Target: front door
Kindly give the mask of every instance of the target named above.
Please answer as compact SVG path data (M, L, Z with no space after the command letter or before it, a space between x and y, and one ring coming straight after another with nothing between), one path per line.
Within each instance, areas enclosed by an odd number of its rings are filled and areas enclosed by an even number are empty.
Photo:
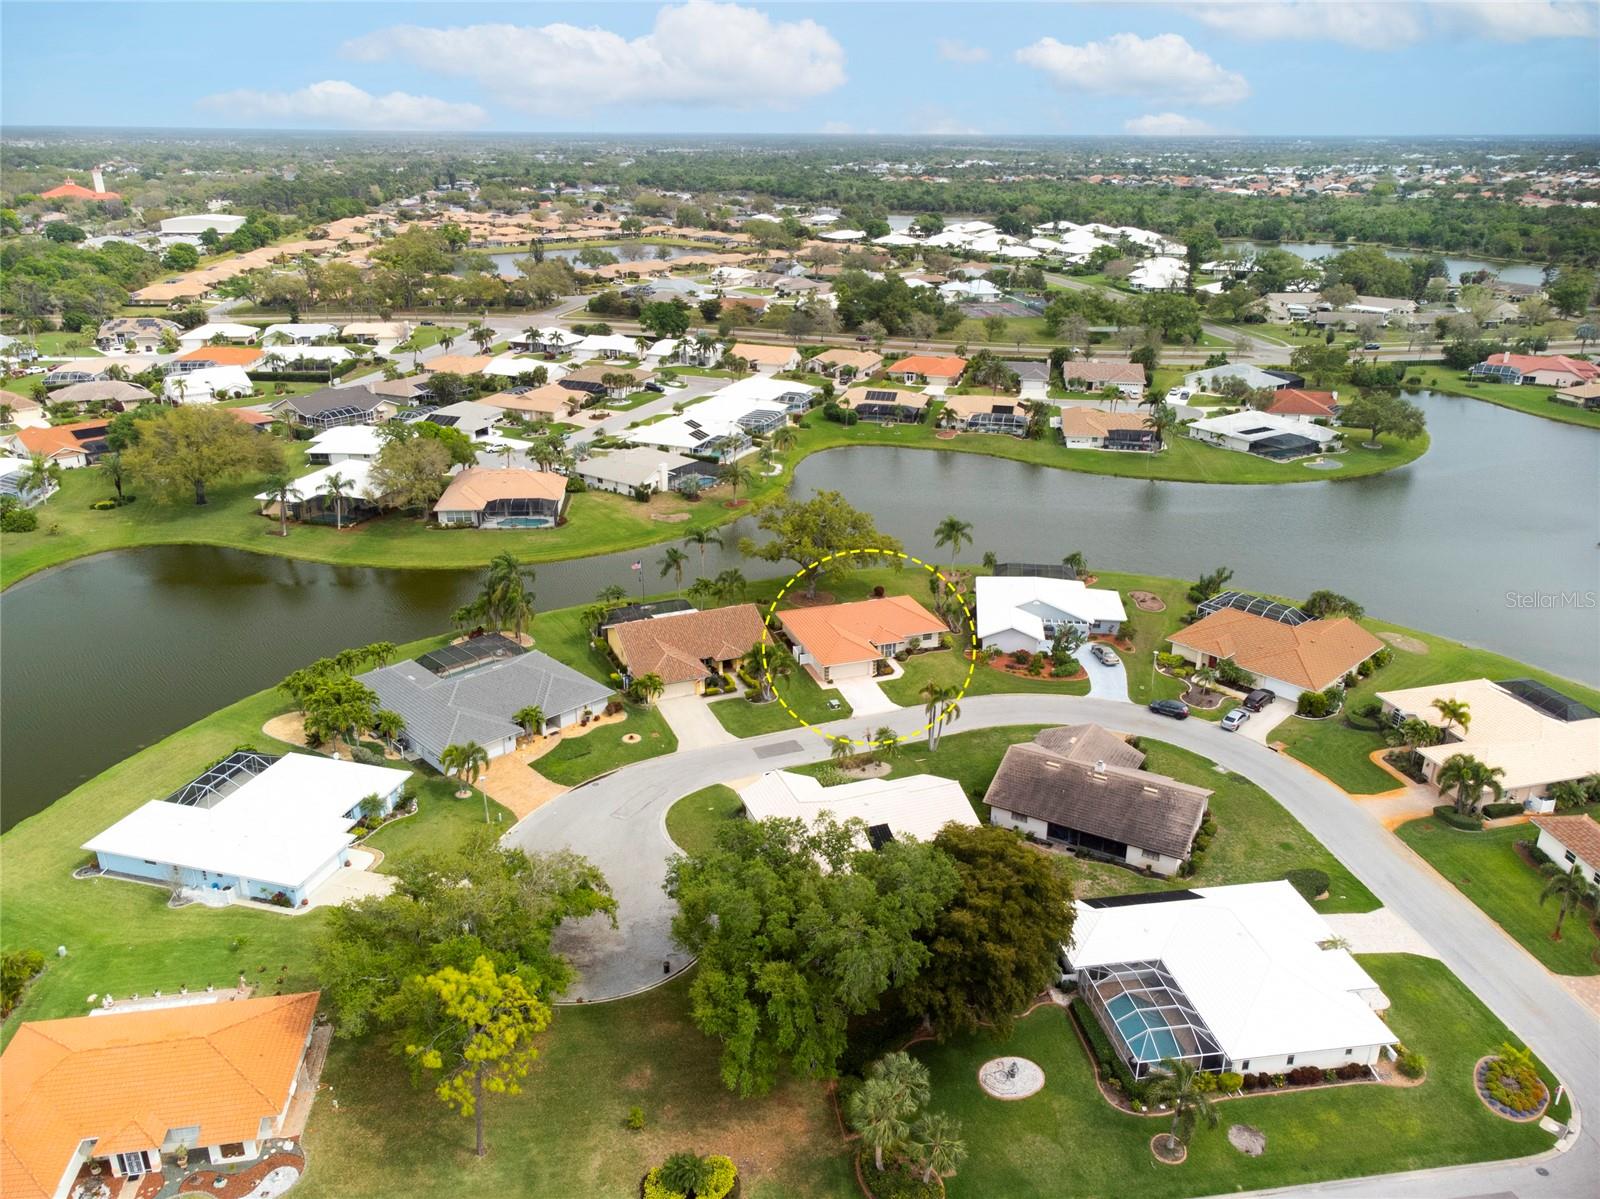
M128 1177L140 1177L147 1173L149 1168L144 1151L118 1153L116 1157L117 1172L121 1175Z

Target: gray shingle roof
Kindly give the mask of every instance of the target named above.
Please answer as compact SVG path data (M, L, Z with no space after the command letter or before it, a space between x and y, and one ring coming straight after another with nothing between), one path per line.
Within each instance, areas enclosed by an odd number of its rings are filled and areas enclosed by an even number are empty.
M384 667L358 677L378 695L380 706L397 712L405 719L407 736L418 748L436 755L447 746L473 740L485 744L521 733L512 716L526 706L540 706L549 721L590 708L603 707L613 690L541 652L531 651L514 658L440 679L415 660Z
M310 417L335 408L350 407L366 411L374 409L384 402L383 398L362 387L328 387L305 395L287 398L282 404L303 416Z
M1099 771L1093 762L1077 762L1036 742L1009 747L984 799L992 807L1176 858L1186 858L1205 813L1209 791L1140 769L1106 763Z

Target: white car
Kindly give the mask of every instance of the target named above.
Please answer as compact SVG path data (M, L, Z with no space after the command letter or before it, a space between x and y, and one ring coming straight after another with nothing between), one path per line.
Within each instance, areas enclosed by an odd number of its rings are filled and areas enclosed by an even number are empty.
M1223 731L1236 732L1244 723L1250 719L1250 712L1242 707L1235 707L1223 716L1220 725Z
M1169 389L1165 399L1167 403L1172 404L1186 403L1194 394L1190 388L1180 386Z

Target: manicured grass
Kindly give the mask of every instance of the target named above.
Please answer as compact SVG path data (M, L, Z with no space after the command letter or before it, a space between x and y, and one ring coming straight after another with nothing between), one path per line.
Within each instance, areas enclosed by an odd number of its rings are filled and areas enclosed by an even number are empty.
M669 809L666 816L666 826L669 837L686 854L697 854L712 847L716 827L738 816L742 810L742 802L736 792L723 784L714 784L677 800Z
M75 880L70 873L89 857L77 847L146 801L163 797L242 744L277 753L290 749L262 733L263 722L288 709L288 702L276 691L263 691L242 699L120 762L8 831L0 841L0 905L5 915L0 927L5 949L31 946L47 953L47 968L3 1029L8 1037L20 1020L83 1014L88 994L115 994L232 985L242 972L267 990L311 987L310 957L324 911L295 915L237 907L168 909L166 889L113 879ZM410 854L456 844L484 819L481 796L456 801L450 784L424 768L418 814L391 824L374 835L373 844L387 855L382 868L390 871ZM402 654L413 655L443 642L438 637L403 647ZM509 823L509 813L491 802L489 815L498 823ZM53 950L66 945L67 957L57 959Z
M637 1197L641 1174L678 1149L731 1155L740 1168L742 1194L750 1199L844 1199L857 1193L843 1142L821 1083L786 1080L765 1097L742 1100L724 1088L717 1073L718 1047L688 1023L686 983L679 980L640 996L612 1003L561 1007L538 1041L540 1054L519 1095L486 1098L487 1156L480 1160L472 1152L472 1122L447 1112L428 1087L413 1087L402 1056L383 1043L336 1044L323 1079L332 1089L319 1096L306 1137L307 1152L314 1165L296 1190L307 1198L382 1199L397 1195ZM645 1129L632 1133L623 1125L632 1106L643 1108Z
M553 782L569 786L575 786L612 770L676 750L677 740L658 709L629 704L627 719L601 727L576 738L564 739L550 752L532 763L532 768ZM631 744L624 743L622 738L629 734L639 734L641 741Z
M79 332L61 331L40 332L34 337L22 339L34 343L40 354L46 356L80 358L105 356L95 347L93 330Z
M1432 390L1479 400L1558 422L1600 429L1600 411L1592 411L1559 403L1552 398L1558 389L1529 384L1521 385L1478 381L1463 373L1452 372L1442 367L1412 368L1411 374L1420 373L1426 386Z
M1152 1161L1148 1140L1168 1126L1161 1118L1123 1114L1102 1101L1094 1088L1092 1069L1061 1008L1045 1007L1022 1021L1002 1047L986 1036L916 1047L932 1073L932 1108L961 1119L970 1157L948 1187L950 1196L1028 1195L1099 1196L1136 1192L1156 1199L1300 1185L1323 1180L1530 1155L1548 1148L1554 1139L1535 1125L1515 1124L1495 1118L1477 1099L1469 1082L1472 1064L1511 1034L1440 962L1404 955L1370 955L1360 959L1392 1001L1391 1023L1407 1045L1425 1054L1429 1069L1428 1081L1417 1087L1368 1087L1283 1093L1219 1103L1222 1128L1197 1130L1184 1165L1166 1168ZM980 1063L1003 1052L1030 1058L1044 1068L1046 1088L1030 1100L1004 1102L985 1097L976 1078ZM1267 1150L1260 1158L1247 1158L1228 1145L1226 1126L1246 1123L1266 1133Z
M754 703L742 696L735 696L711 702L710 710L729 733L742 738L801 727L781 702ZM849 717L853 710L849 702L835 689L822 689L802 667L774 689L795 713L809 723L820 724ZM839 704L837 709L828 708L829 700Z
M407 344L419 349L424 349L437 344L447 334L455 339L458 343L464 340L466 331L464 327L437 325L424 326L419 324L414 327ZM461 352L477 354L476 346L469 342L466 350ZM452 345L451 350L455 352L456 346Z
M1385 746L1376 722L1350 715L1378 692L1477 678L1501 679L1532 677L1591 707L1600 707L1600 691L1521 663L1502 655L1429 634L1365 617L1361 623L1375 634L1391 633L1414 639L1428 648L1422 655L1394 646L1393 661L1348 692L1344 715L1323 721L1308 721L1290 717L1275 728L1270 739L1285 743L1289 753L1352 793L1371 794L1397 789L1399 781L1367 760L1370 753Z
M962 686L967 680L971 662L966 654L954 649L913 655L904 663L902 676L880 683L885 694L898 705L921 707L924 702L921 696L922 687L933 681L943 686ZM971 672L971 680L965 694L976 695L1017 692L1074 695L1085 695L1089 689L1088 679L1059 681L1043 677L1017 676L992 668L983 660Z
M936 750L928 751L925 737L900 744L891 758L888 777L897 778L911 775L930 774L957 780L974 803L974 809L981 817L987 814L981 800L1005 752L1010 745L1031 740L1045 725L1023 725L967 732L946 732L941 736ZM793 768L796 772L815 775L829 770L831 763L821 762ZM859 740L871 735L869 726L850 731L849 735Z
M1554 898L1541 906L1539 897L1546 880L1517 854L1515 843L1535 841L1537 832L1531 825L1522 824L1475 832L1456 830L1432 815L1403 824L1396 832L1398 836L1552 972L1571 975L1600 974L1600 941L1593 930L1594 911L1571 912L1564 923L1562 941L1551 940L1559 903Z

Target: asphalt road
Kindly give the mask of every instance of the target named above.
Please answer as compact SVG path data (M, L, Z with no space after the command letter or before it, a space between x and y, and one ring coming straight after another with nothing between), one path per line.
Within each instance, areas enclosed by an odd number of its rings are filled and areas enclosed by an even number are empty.
M1121 731L1150 736L1199 752L1266 789L1388 906L1433 945L1445 963L1554 1070L1572 1095L1575 1112L1596 1110L1600 1100L1600 1022L1510 938L1341 791L1287 758L1199 719L1176 723L1128 703L1084 697L1004 695L968 698L953 732L1019 724L1093 721ZM619 904L617 931L595 919L562 930L556 942L578 965L581 978L566 1000L603 1001L650 987L689 964L670 941L671 902L660 889L673 847L665 833L664 815L674 800L707 785L824 759L829 747L816 733L797 730L650 760L568 792L525 818L506 836L509 842L530 850L568 847L594 860L611 882ZM1291 1189L1331 1195L1449 1197L1485 1196L1495 1192L1566 1199L1600 1194L1600 1146L1592 1130L1578 1134L1569 1151L1537 1162L1502 1163ZM907 732L924 722L919 709L873 719ZM831 731L859 734L854 721L827 726Z

